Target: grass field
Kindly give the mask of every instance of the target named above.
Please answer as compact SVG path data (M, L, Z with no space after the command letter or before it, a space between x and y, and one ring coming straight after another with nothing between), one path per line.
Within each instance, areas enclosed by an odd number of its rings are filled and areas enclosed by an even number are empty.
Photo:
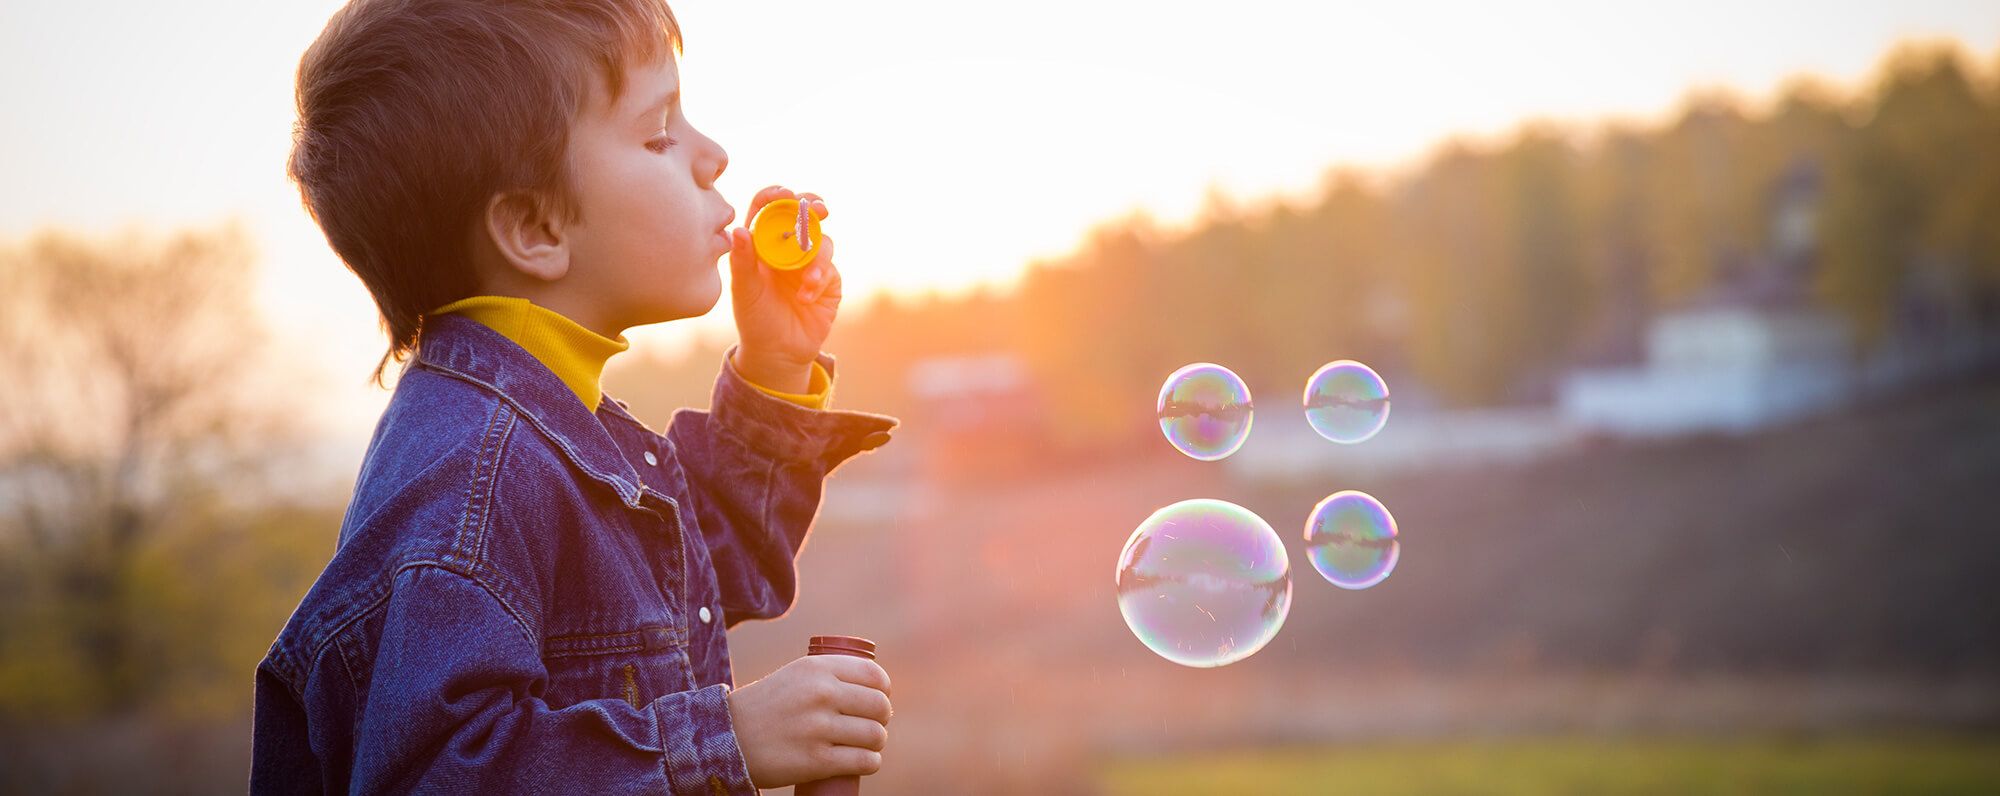
M1519 739L1442 742L1378 743L1315 749L1255 750L1211 755L1118 760L1098 772L1099 791L1112 796L1223 794L1367 794L1374 796L1493 794L1548 796L1612 794L1732 794L1842 796L1853 794L2000 794L2000 737L1900 736L1890 737L1802 739Z

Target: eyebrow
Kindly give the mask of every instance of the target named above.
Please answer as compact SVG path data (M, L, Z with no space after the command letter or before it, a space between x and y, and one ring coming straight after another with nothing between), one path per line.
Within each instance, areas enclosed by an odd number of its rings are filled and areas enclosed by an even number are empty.
M679 88L676 87L649 105L638 115L637 120L643 122L650 121L659 116L661 112L678 101L680 94Z

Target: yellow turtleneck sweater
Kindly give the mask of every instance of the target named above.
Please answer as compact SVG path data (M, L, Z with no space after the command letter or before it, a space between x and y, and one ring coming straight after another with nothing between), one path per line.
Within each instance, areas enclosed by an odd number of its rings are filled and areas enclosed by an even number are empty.
M622 335L616 340L605 338L551 310L534 305L524 297L481 296L455 301L431 312L435 315L456 313L485 325L522 347L558 377L592 412L602 400L601 374L610 357L631 347ZM817 361L812 366L809 395L783 393L752 383L753 387L769 395L812 409L824 409L830 394L830 377Z

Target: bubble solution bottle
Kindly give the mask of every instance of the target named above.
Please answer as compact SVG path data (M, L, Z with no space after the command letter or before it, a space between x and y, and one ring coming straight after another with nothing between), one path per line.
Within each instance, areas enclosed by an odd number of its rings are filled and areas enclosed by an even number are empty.
M869 640L852 636L824 635L810 637L808 655L838 654L864 658L871 660L875 659L875 644ZM794 789L795 796L859 796L859 775L848 775L797 784Z

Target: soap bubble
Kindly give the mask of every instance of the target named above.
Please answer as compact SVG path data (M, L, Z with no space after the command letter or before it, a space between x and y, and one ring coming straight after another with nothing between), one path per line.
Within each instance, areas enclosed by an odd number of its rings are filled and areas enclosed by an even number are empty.
M1381 582L1392 572L1400 556L1396 523L1384 505L1368 494L1351 490L1334 493L1316 505L1305 526L1307 554L1315 569L1334 585L1348 589L1364 589Z
M1326 439L1343 444L1359 443L1375 436L1385 425L1391 409L1387 386L1380 376L1365 364L1349 360L1340 360L1323 365L1310 378L1304 393L1305 414L1311 426Z
M1239 661L1258 651L1276 635L1288 613L1292 590L1288 557L1278 534L1252 511L1228 502L1210 499L1181 501L1152 513L1130 536L1120 556L1116 579L1120 611L1131 630L1148 647L1166 659L1191 667L1216 667Z
M1218 460L1236 452L1247 438L1252 424L1253 409L1249 389L1238 376L1226 368L1208 363L1196 363L1177 369L1163 384L1156 407L1162 431L1173 446L1190 457L1204 461Z

